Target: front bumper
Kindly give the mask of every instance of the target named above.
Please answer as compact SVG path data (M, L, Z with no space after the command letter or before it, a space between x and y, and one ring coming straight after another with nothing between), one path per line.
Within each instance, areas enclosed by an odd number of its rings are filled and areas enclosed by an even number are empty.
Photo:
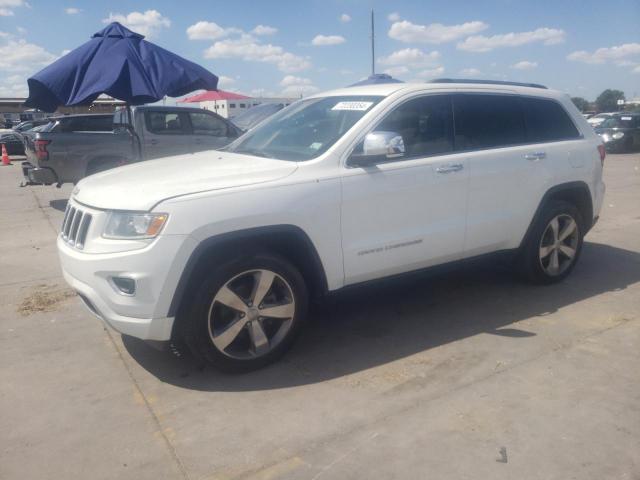
M178 264L185 263L182 252L189 243L188 237L180 235L159 236L147 248L115 253L87 253L71 246L59 236L57 244L64 278L71 287L79 294L85 305L92 313L118 332L146 340L165 341L171 338L174 318L166 316L182 269ZM124 276L136 279L136 292L134 296L124 295L115 288L111 278L115 276Z
M23 185L50 185L58 182L58 177L53 169L46 167L39 167L35 166L29 162L22 162L22 168L24 180Z
M166 341L170 339L174 318L169 317L153 318L137 318L120 315L113 311L94 289L76 279L67 272L63 270L63 275L68 284L76 291L86 307L93 315L118 332L145 340Z

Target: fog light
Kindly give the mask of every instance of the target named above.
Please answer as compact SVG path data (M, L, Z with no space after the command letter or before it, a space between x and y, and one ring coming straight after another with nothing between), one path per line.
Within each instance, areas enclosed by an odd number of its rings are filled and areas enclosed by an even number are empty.
M113 284L119 292L125 295L131 296L135 295L136 287L136 283L134 279L126 277L112 277L111 279Z

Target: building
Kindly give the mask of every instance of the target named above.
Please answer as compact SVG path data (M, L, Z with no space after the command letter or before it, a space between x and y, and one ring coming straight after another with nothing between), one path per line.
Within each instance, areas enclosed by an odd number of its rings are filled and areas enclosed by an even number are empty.
M294 98L260 97L250 97L236 93L220 90L216 91L206 91L178 101L180 103L198 103L200 108L212 111L225 118L230 118L252 107L265 103L282 103L286 106L298 99Z

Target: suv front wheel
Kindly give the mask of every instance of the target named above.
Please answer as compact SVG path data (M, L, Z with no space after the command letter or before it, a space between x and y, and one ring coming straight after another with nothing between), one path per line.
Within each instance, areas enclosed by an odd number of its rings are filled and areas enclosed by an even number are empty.
M281 256L269 253L262 253L235 259L221 265L215 265L213 273L204 279L197 291L186 331L186 341L193 353L221 370L237 372L254 370L273 362L288 350L304 322L308 306L308 295L303 277L294 265Z
M519 258L520 268L527 279L535 283L549 284L559 282L567 276L574 267L579 257L583 242L584 223L579 211L573 204L563 201L550 201L543 209L528 237Z

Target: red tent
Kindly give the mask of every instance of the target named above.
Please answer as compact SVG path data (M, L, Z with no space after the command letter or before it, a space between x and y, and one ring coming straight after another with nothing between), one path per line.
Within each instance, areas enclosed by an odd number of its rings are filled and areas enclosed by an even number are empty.
M179 102L190 103L194 103L206 101L235 100L238 100L252 98L243 95L231 92L220 90L215 91L207 91L179 100Z

